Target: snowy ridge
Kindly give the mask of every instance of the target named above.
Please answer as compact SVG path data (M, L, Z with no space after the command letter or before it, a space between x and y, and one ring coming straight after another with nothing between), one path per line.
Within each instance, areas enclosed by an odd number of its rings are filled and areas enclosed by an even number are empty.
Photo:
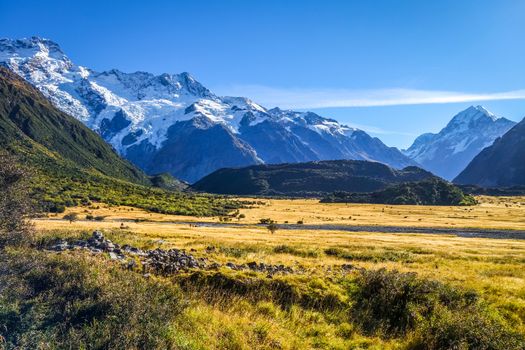
M171 169L167 162L178 162L180 153L175 154L173 149L180 147L171 141L179 137L172 131L183 126L194 131L214 129L213 133L220 133L221 137L211 133L201 141L212 147L213 142L226 142L244 155L247 163L298 161L347 158L377 160L396 167L410 166L413 162L396 150L371 142L374 148L367 150L368 145L358 145L351 137L357 130L310 112L283 111L277 108L269 110L246 98L240 97L218 97L197 81L188 73L155 75L147 72L124 73L116 69L103 72L96 72L86 67L75 65L64 53L57 44L47 39L33 37L19 40L0 39L0 61L39 89L58 108L82 121L88 126L99 133L122 155L137 163L148 171L166 170L191 182L209 170L196 171L202 164L193 164L192 178ZM170 160L162 159L162 163L166 163L163 169L156 169L142 163L141 157L152 157L158 153L169 154ZM229 166L228 160L221 159L211 162L199 154L193 156L211 164L207 167ZM288 152L278 156L279 148L283 148ZM216 150L218 158L225 156ZM172 151L164 149L169 144Z
M447 179L454 179L481 150L489 146L499 137L506 133L516 123L504 118L500 118L481 106L472 106L454 116L448 124L438 134L428 133L420 135L404 153L427 169Z

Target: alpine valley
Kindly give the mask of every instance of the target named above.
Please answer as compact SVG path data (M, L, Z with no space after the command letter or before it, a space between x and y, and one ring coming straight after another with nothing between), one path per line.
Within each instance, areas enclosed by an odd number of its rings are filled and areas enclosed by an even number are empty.
M169 173L182 180L193 182L220 168L235 167L266 163L288 163L321 160L348 159L376 161L397 168L418 164L394 147L388 147L377 138L371 137L364 131L352 128L310 112L298 112L276 108L267 109L244 97L222 97L215 95L187 73L154 75L146 72L125 73L118 70L99 72L74 64L54 42L36 37L18 40L0 39L0 62L34 85L59 109L73 116L98 133L122 155L149 174Z

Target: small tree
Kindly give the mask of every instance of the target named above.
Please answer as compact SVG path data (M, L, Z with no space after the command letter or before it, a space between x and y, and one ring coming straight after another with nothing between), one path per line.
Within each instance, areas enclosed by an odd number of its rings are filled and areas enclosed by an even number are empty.
M268 225L267 226L268 231L272 234L274 234L278 229L278 225L272 222Z
M32 212L32 207L27 189L30 176L29 170L20 166L14 157L8 154L0 152L0 249L8 245L23 245L31 241L33 232L32 227L26 217Z
M71 223L77 220L78 220L78 214L76 213L71 213L64 215L63 219L66 220L67 220Z
M238 217L239 222L240 220L245 218L246 217L245 214L239 214Z

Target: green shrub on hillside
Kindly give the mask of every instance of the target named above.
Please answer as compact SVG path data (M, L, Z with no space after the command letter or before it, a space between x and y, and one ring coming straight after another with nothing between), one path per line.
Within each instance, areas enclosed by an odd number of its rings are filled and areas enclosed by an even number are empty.
M94 202L101 202L112 205L121 205L135 207L158 213L180 215L205 216L225 216L242 207L242 202L222 196L177 192L135 184L99 175L80 174L73 176L66 174L59 177L51 177L41 174L34 178L31 185L33 198L36 204L42 211L61 213L68 207L83 205L90 205Z

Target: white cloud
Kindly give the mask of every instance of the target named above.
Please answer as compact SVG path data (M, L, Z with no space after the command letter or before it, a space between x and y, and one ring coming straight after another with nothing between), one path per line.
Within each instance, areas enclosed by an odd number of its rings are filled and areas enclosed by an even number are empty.
M278 88L256 85L238 86L216 89L220 94L234 96L246 96L260 104L269 107L277 106L288 109L308 109L338 107L360 107L406 105L455 103L481 101L525 99L525 90L518 90L501 92L481 93L472 93L449 91L422 90L398 88L392 89L362 90L330 89L322 89Z

